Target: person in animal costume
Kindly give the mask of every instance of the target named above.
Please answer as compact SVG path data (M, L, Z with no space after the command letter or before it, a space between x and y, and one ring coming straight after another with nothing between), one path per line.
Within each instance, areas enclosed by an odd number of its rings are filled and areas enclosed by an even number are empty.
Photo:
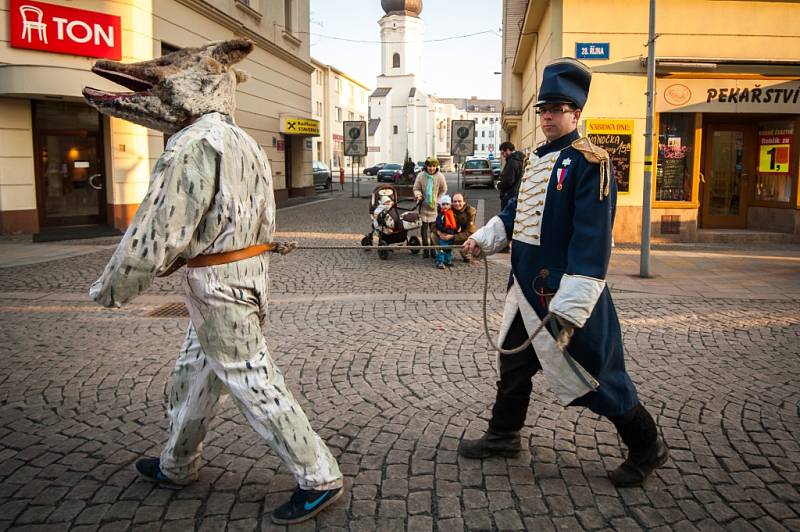
M168 400L169 438L159 458L140 459L134 466L141 475L155 481L185 484L197 479L204 437L222 396L228 392L246 419L290 469L300 485L289 501L272 512L273 521L281 524L296 523L312 517L342 495L342 476L335 458L313 429L270 356L262 330L267 318L269 251L275 228L275 206L270 165L259 145L233 121L235 90L247 76L233 67L251 52L254 44L245 40L229 40L183 49L149 61L130 64L101 60L92 69L96 74L129 88L133 93L110 93L87 87L83 93L88 103L103 113L172 135L154 168L148 190L122 240L100 278L89 288L92 299L107 307L118 307L146 290L156 277L187 263L181 277L191 321L176 364Z
M497 394L487 432L477 440L461 440L458 451L463 457L514 456L521 450L520 436L532 392L532 377L541 369L562 404L587 407L613 422L629 451L627 459L608 476L616 486L639 486L654 469L666 462L668 453L652 417L639 401L636 390L626 371L620 325L605 279L610 256L617 187L607 153L578 135L577 124L589 93L591 70L576 59L562 57L545 67L536 107L547 142L532 154L522 177L519 192L500 213L470 237L463 247L463 252L494 254L511 242L511 275L498 343L508 351L521 346L537 328L548 313L558 318L547 324L558 339L545 330L519 353L498 355L499 377Z

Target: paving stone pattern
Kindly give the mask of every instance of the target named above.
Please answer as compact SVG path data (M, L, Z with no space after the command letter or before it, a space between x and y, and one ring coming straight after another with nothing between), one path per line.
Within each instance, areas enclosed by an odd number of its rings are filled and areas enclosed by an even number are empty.
M324 257L295 254L272 261L273 297L268 335L271 352L315 428L330 445L346 477L347 494L338 504L296 530L800 530L800 314L798 300L757 300L643 295L618 299L629 370L672 452L668 463L642 488L616 490L605 475L622 460L623 450L612 425L586 409L561 409L538 375L525 429L525 451L515 459L464 460L455 453L459 438L478 436L485 429L494 395L495 365L481 332L481 301L449 298L448 294L480 290L483 274L480 266L458 264L451 272L439 272L406 252L383 261L368 253L333 252ZM109 255L105 252L26 267L0 269L4 295L0 299L0 530L273 530L268 513L287 498L295 482L229 401L224 403L207 436L200 481L183 489L161 487L137 478L130 466L139 455L157 455L165 439L164 403L174 361L185 331L186 319L145 317L158 305L138 302L114 312L57 295L83 291ZM503 290L507 264L492 263L492 290ZM288 231L301 231L297 218L309 214L300 208L286 212ZM490 298L491 326L497 328L502 303ZM50 291L53 296L28 301L24 291ZM423 292L432 285L430 298L403 298L403 292ZM172 278L153 292L176 295ZM304 294L330 294L330 301L306 301ZM308 242L341 242L341 234Z

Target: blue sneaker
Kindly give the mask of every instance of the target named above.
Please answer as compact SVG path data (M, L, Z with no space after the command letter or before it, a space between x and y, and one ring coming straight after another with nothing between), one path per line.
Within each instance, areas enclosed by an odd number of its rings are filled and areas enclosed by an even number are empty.
M159 483L173 483L160 469L160 458L144 458L139 460L135 463L134 468L140 476Z
M323 491L297 489L288 502L273 511L271 517L274 524L293 524L302 522L313 517L326 508L339 498L343 493L342 487Z

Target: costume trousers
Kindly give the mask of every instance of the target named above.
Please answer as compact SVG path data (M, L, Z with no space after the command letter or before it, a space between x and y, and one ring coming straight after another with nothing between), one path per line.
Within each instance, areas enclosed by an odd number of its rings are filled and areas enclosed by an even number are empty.
M497 383L497 394L489 425L493 432L515 432L523 429L532 391L532 378L542 369L533 347L529 346L518 354L499 356L499 367L500 379ZM633 449L645 448L655 441L657 434L656 426L651 416L641 404L637 403L633 408L623 415L608 418L615 426L626 445ZM524 325L521 315L517 313L503 343L503 349L512 349L521 345L527 340L529 335Z
M263 256L224 265L190 269L184 274L184 285L191 321L175 367L168 405L169 439L161 455L160 469L172 480L179 483L189 482L197 477L204 438L222 395L228 393L249 423L284 462L303 489L329 489L342 486L342 477L336 461L325 444L312 429L306 416L286 385L282 374L270 357L262 331L266 315L266 302L268 286L267 269L268 257Z

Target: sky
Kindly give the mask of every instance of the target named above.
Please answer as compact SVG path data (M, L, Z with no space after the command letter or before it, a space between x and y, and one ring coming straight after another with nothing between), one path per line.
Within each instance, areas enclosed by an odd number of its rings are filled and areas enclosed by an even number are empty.
M425 39L441 39L479 32L487 32L468 37L425 43L424 78L418 84L423 91L442 97L459 97L500 98L502 76L493 74L501 70L501 48L502 0L423 0L422 19L425 25ZM335 67L373 90L376 84L376 76L380 74L380 37L378 21L384 14L380 0L310 0L311 15L310 32L311 54L315 59ZM369 42L347 42L342 38Z

